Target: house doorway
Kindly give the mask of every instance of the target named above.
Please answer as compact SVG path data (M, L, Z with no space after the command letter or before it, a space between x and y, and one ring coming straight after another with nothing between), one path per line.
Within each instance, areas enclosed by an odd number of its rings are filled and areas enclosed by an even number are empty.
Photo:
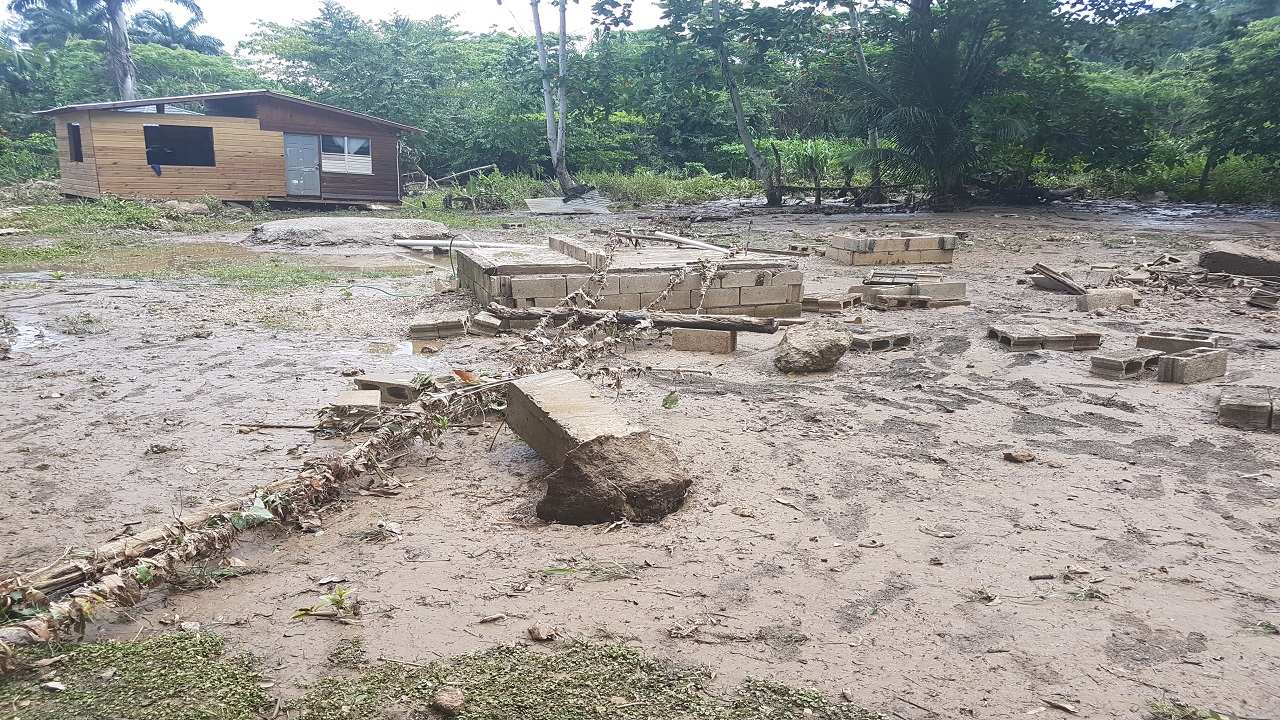
M320 156L319 135L284 133L286 168L287 194L301 196L317 196L321 195L320 180Z

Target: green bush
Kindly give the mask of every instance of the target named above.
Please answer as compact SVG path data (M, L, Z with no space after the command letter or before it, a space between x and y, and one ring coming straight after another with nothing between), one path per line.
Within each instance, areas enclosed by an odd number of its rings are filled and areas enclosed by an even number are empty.
M35 133L26 138L18 139L0 136L0 184L9 185L20 183L35 179L52 179L58 176L58 164L55 140L52 135L44 133Z
M730 198L742 198L751 197L760 193L760 185L752 180L709 175L698 175L690 177L660 173L642 169L630 174L614 173L583 173L578 176L579 181L595 186L613 201L646 204L660 202L683 204L695 203Z

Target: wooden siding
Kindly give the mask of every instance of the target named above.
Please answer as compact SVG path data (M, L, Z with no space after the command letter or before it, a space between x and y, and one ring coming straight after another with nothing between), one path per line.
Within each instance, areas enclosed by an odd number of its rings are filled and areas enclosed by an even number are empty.
M370 138L373 175L321 172L321 198L339 200L399 201L398 136L388 132L387 126L316 108L284 102L273 98L260 98L258 105L258 119L263 130L312 134L349 135Z
M284 195L286 190L282 133L262 130L257 119L112 111L92 111L93 141L100 192L126 197L177 198L211 195L226 200L251 200ZM143 126L150 124L213 127L215 167L163 166L158 177L147 163ZM87 160L91 141L85 138Z
M56 116L55 121L55 129L57 150L61 176L58 189L64 194L98 198L100 194L90 113L86 112L77 112ZM70 147L68 139L67 124L78 123L81 129L81 142L83 154L83 162L72 162L70 158Z

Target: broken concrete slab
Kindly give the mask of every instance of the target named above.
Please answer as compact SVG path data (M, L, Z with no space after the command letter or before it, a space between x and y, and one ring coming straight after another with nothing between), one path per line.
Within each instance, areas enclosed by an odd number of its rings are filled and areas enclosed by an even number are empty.
M420 387L414 384L412 375L359 375L352 379L359 390L379 392L381 402L391 404L404 404L417 400L422 391Z
M1198 347L1163 356L1159 360L1157 379L1162 382L1190 384L1224 376L1227 368L1227 350Z
M1272 310L1280 309L1280 289L1275 290L1271 290L1264 288L1256 288L1246 303L1252 306Z
M1158 350L1128 349L1095 354L1091 359L1091 365L1090 372L1096 375L1113 379L1134 379L1140 377L1147 371L1155 371L1158 366L1158 359L1164 354Z
M468 322L467 327L468 332L472 334L486 336L494 336L506 328L505 322L497 317L486 311L481 311L472 316Z
M820 319L801 325L790 326L785 332L774 359L774 366L786 373L806 373L832 370L850 346L853 336L847 325L837 320Z
M568 451L561 467L548 476L546 496L537 504L536 515L547 521L578 525L602 523L623 520L640 523L657 521L681 507L693 480L680 464L673 450L665 443L654 438L647 432L619 435L601 434Z
M603 391L566 370L528 376L508 384L506 416L507 425L553 467L561 466L570 451L588 441L606 435L621 437L645 431L625 420L605 399Z
M1245 430L1256 430L1277 429L1274 417L1276 410L1275 406L1280 400L1280 396L1274 389L1263 387L1232 387L1223 389L1218 406L1218 424Z
M1175 353L1195 348L1212 348L1226 345L1230 342L1226 337L1209 332L1204 332L1196 330L1184 330L1180 331L1152 331L1139 335L1136 344L1138 348L1156 350L1165 353Z
M672 348L677 351L698 352L721 354L731 354L736 350L737 338L737 333L733 331L714 330L685 328L673 328L672 333Z
M362 409L378 409L381 405L381 392L377 390L347 390L339 393L336 399L330 404L335 407Z
M946 301L966 300L967 294L967 283L959 281L934 281L930 282L917 282L910 285L911 295L922 296L927 296L935 303Z
M1106 288L1102 289L1090 289L1083 295L1077 296L1077 310L1084 312L1126 306L1135 306L1141 304L1141 298L1136 291L1126 288Z
M1200 254L1199 266L1212 272L1265 278L1280 279L1280 252L1254 247L1231 241L1219 241L1210 244L1208 248Z

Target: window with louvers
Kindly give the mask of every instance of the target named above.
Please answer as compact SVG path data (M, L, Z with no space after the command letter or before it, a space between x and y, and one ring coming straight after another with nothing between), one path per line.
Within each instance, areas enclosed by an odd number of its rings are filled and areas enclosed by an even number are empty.
M370 138L324 135L322 139L322 171L332 173L363 174L373 175Z

